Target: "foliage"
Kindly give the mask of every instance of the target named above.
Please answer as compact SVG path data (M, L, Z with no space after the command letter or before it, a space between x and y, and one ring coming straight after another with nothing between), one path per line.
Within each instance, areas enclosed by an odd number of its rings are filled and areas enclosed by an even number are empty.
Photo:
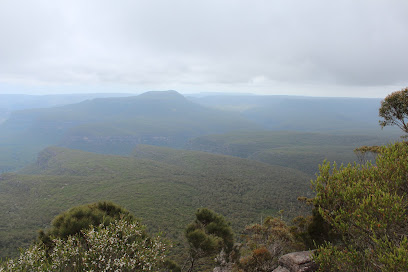
M333 244L327 243L318 249L315 261L319 263L322 271L408 271L408 244L406 236L408 235L408 183L407 179L408 173L408 143L400 142L382 148L376 160L376 167L369 163L362 165L357 164L337 167L326 162L320 168L320 174L312 184L317 194L314 202L323 218L332 225L337 232L342 236L342 243Z
M22 251L19 258L14 260L12 259L5 262L0 266L0 271L137 271L157 271L164 261L165 255L165 245L159 237L149 237L145 231L145 227L136 221L131 222L123 220L113 222L107 226L101 224L97 227L82 231L82 236L77 234L64 239L57 238L52 241L55 245L51 251L47 252L46 248L39 244L35 244L25 251Z
M345 135L337 135L318 133L312 133L289 131L248 131L246 132L234 132L222 134L202 136L191 140L189 147L192 149L241 157L259 161L273 165L277 165L292 168L303 172L313 179L318 171L318 165L322 163L325 159L345 164L354 162L356 160L355 155L352 150L359 146L364 146L383 145L389 143L391 139L398 139L398 137L377 137L373 134L365 133L367 136Z
M166 259L163 264L163 268L162 270L166 272L180 272L182 271L180 266L174 261L169 259Z
M299 231L298 229L289 227L283 220L279 218L267 217L262 224L256 224L246 227L245 232L245 245L247 250L249 250L249 254L241 259L237 265L238 270L247 272L266 271L271 271L277 267L279 257L288 252L305 249L303 243L297 239L296 235ZM299 227L303 225L297 222Z
M355 147L354 152L358 159L360 164L361 164L365 163L371 159L367 156L369 153L374 160L378 154L381 150L381 147L379 146L362 146L357 148L356 149Z
M228 263L228 257L232 250L234 242L233 233L229 223L225 219L224 217L206 208L197 209L196 215L196 219L188 225L185 231L185 235L189 245L189 255L190 267L187 271L193 271L196 262L200 259L205 257L214 256L214 257L222 252L224 252Z
M295 200L297 196L303 194L311 194L308 177L302 173L288 168L280 167L240 158L199 152L149 146L139 146L137 158L98 154L56 147L48 147L37 162L19 173L2 174L0 180L0 220L2 224L0 231L0 258L16 256L18 247L28 246L37 235L36 230L49 227L52 219L57 215L74 206L102 200L111 201L125 207L146 224L151 232L164 232L166 237L175 241L172 251L187 252L183 249L184 229L193 219L197 207L208 207L230 218L232 228L237 232L261 216L274 215L281 209L286 209L288 218L307 210ZM178 264L187 258L179 254Z
M260 247L251 251L251 254L248 256L240 259L240 261L237 265L237 270L241 272L247 271L250 272L264 272L271 271L275 268L277 263L276 256L273 256L269 250L265 247Z
M67 211L60 214L53 219L51 228L45 233L44 231L40 231L39 236L39 240L48 245L52 237L65 239L69 236L81 233L81 230L85 230L91 226L97 226L101 224L105 226L116 220L122 219L127 220L134 220L134 217L125 209L111 202L103 201L79 206L72 208Z
M332 242L336 242L340 239L339 235L335 232L333 227L326 221L323 218L319 212L319 207L314 206L314 198L298 197L298 201L302 202L309 206L313 206L312 211L311 209L312 214L305 216L301 215L294 218L290 227L292 232L295 236L296 239L305 245L306 249L314 249L318 246L324 244L329 241Z
M312 209L312 214L304 224L305 229L295 232L299 237L309 249L313 249L317 246L323 245L326 241L336 242L340 239L339 235L335 231L331 225L326 221L323 218L319 212L318 206Z
M406 121L408 117L408 88L404 88L399 91L394 92L390 94L381 102L381 106L379 109L379 116L384 119L379 121L382 128L386 126L396 126L406 133L408 133L408 125Z

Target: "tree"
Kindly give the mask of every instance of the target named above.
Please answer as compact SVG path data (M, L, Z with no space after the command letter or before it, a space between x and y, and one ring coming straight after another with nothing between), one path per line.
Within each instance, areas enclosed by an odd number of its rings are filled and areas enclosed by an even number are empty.
M364 165L357 164L337 167L326 162L319 168L320 172L316 180L312 182L316 195L314 203L322 217L330 224L341 237L341 242L335 243L328 243L318 248L315 261L320 264L320 271L408 271L408 142L400 142L382 148L377 157L375 166L369 162Z
M60 238L65 239L71 235L80 234L82 230L89 228L91 226L97 226L101 224L107 226L116 220L123 219L130 221L135 219L133 215L131 215L129 211L111 202L101 201L103 202L98 202L74 207L56 216L51 223L51 228L46 232L40 229L39 236L39 240L49 247L53 245L51 242L52 238Z
M229 223L225 219L224 217L206 208L196 210L196 219L188 225L185 231L185 235L189 245L189 258L190 266L188 270L189 272L193 271L196 261L205 257L214 257L217 255L224 255L228 262L229 254L233 251L234 242L233 233Z
M408 87L399 91L394 92L390 94L381 102L381 106L379 109L379 116L384 119L379 121L382 128L386 126L396 126L406 133L408 133L408 125L406 121L408 117Z

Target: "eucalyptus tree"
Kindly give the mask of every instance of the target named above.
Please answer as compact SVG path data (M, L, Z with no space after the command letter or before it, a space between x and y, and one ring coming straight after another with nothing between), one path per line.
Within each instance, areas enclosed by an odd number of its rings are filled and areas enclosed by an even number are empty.
M207 257L214 257L222 255L228 260L229 255L233 249L234 243L233 233L229 223L225 219L224 217L206 208L197 209L196 218L193 222L189 224L185 230L185 235L189 245L189 261L190 265L187 272L193 271L194 267L199 259Z
M381 103L379 110L379 116L384 120L380 120L379 122L382 128L386 126L396 126L406 133L408 133L408 87L400 90L401 91L396 91L388 95Z

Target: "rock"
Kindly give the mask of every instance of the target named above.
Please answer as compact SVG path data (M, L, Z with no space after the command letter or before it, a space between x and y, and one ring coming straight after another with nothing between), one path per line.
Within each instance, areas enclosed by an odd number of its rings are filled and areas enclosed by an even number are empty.
M277 268L272 271L274 272L290 272L287 268L280 266L277 267Z
M311 257L314 251L303 251L301 252L295 252L284 255L279 258L279 266L271 272L313 272L317 270L318 266L313 262ZM227 264L229 265L225 265L218 267L214 268L213 272L232 272L232 264Z
M318 267L312 260L311 256L312 256L313 252L311 251L303 251L301 252L295 252L284 255L279 258L279 264L280 266L274 270L272 271L275 272L309 272L316 271Z

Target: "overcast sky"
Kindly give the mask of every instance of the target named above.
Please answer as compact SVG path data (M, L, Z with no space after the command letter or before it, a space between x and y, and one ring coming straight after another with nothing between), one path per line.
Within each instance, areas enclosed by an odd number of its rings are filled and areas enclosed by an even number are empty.
M139 93L146 91L174 89L182 93L209 92L233 92L319 96L385 97L389 93L408 85L408 0L340 0L294 0L120 0L0 0L0 93L27 93L31 94L60 93L126 92Z

